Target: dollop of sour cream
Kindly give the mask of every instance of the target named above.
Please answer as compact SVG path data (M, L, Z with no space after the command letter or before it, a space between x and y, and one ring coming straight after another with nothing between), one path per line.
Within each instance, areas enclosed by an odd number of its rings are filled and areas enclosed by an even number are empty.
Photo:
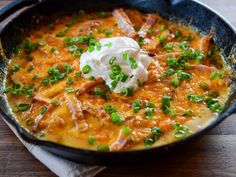
M121 93L122 89L126 88L130 89L135 90L143 83L147 81L148 77L148 69L150 62L150 58L146 51L142 50L136 41L131 38L125 37L114 37L112 38L104 38L99 41L99 48L96 48L92 51L87 51L81 55L80 62L80 68L83 74L87 78L95 77L95 79L102 78L112 91L116 93Z

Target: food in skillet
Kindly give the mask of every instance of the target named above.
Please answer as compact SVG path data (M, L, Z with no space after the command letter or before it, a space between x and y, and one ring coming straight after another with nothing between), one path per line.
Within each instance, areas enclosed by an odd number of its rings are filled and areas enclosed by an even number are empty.
M87 13L81 11L73 16L55 20L54 23L33 32L18 48L9 65L9 72L5 90L10 105L19 123L37 138L54 142L72 147L102 151L118 151L139 149L166 144L186 137L206 126L213 120L222 109L229 93L230 76L230 70L225 67L221 59L221 53L212 42L211 35L204 36L188 27L167 21L155 14L144 14L136 10L116 9L112 12Z

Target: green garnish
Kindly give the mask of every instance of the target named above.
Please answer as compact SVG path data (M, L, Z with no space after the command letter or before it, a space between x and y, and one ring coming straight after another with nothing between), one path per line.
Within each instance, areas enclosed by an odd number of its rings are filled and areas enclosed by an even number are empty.
M108 98L105 92L106 91L104 91L100 88L95 87L93 90L95 94L100 96L102 98L106 100L108 100Z
M65 26L67 27L62 28L60 32L56 33L56 37L64 37L66 32L69 30L69 27Z
M133 111L134 113L138 113L139 109L140 110L142 106L142 100L141 99L137 99L136 101L132 103Z
M145 107L148 108L155 108L155 103L153 102L146 102L146 103Z
M166 61L167 65L172 68L179 67L180 66L179 61L179 59L175 58L167 58Z
M137 83L138 87L142 87L142 82L138 79L137 78Z
M19 104L18 107L19 111L23 112L29 110L31 108L31 104Z
M182 139L190 135L191 135L191 131L187 126L175 123L174 126L173 124L175 130L174 131L174 135L176 139Z
M97 151L100 151L105 152L110 151L110 147L106 145L101 145L97 146Z
M121 90L120 95L125 96L133 96L133 93L134 91L132 87L126 87L128 88L123 87Z
M59 105L61 104L59 100L55 99L51 101L51 105L52 104L57 107L57 106L61 106Z
M75 92L75 89L73 88L65 88L65 90L66 92L71 93Z
M172 109L170 104L172 99L170 96L163 96L162 99L162 110L164 114L168 114L173 117L177 114L176 113L174 109Z
M203 95L196 95L190 94L187 96L190 102L197 103L203 102L205 100L205 96Z
M56 47L51 47L51 50L50 50L52 53L58 50L57 49Z
M89 75L88 80L95 80L95 77L94 76L90 76Z
M81 73L77 71L75 71L74 74L77 79L80 79L81 77Z
M210 78L212 80L219 78L222 79L224 78L224 74L223 74L215 71L211 73Z
M27 69L27 71L31 71L34 70L34 65L30 65Z
M209 87L207 83L205 82L200 82L199 85L200 88L205 91L209 90Z
M183 116L187 117L191 117L193 115L193 111L189 109L187 110L183 113Z
M109 64L112 65L113 65L115 60L116 60L116 57L114 56L109 60Z
M111 114L111 118L112 122L118 125L119 125L123 124L123 120L119 114L115 112L112 112Z
M152 108L147 107L147 109L146 107L144 112L145 114L147 119L150 120L151 120L155 111L155 110L156 109Z
M95 136L89 136L88 141L88 142L90 145L94 145L96 141L96 140Z
M154 29L153 28L149 28L147 31L147 34L152 35L153 35L154 31Z
M12 68L12 72L14 72L14 73L20 70L21 66L18 64L14 64Z
M179 80L187 80L191 78L192 76L192 74L190 73L184 72L180 70L179 70L177 75L178 75Z
M180 84L180 82L178 78L176 77L175 77L171 80L171 84L175 87L177 88Z
M35 121L32 119L30 118L26 120L26 124L27 126L31 126L35 125Z
M164 35L162 36L158 35L158 40L161 45L163 45L163 43L170 37L168 35Z
M149 147L153 145L155 142L152 138L145 138L144 141L145 146Z
M103 11L101 12L99 12L98 15L99 17L104 18L108 16L108 13Z
M85 65L82 69L82 72L85 74L87 74L92 70L90 66L89 65Z
M219 100L211 98L207 98L209 99L206 99L206 104L209 109L213 112L219 112L223 110L223 106L219 103Z
M67 80L66 84L67 83L69 85L73 84L74 82L72 77L68 77Z
M131 133L131 129L127 126L126 126L122 128L122 134L125 136L129 136Z
M117 112L116 108L112 106L108 105L110 106L105 106L104 110L105 110L106 113L111 114L114 112Z
M42 115L46 113L48 109L46 106L42 106L41 109L40 113L42 114Z
M41 81L41 82L43 85L44 86L48 86L49 82L47 78L43 78Z

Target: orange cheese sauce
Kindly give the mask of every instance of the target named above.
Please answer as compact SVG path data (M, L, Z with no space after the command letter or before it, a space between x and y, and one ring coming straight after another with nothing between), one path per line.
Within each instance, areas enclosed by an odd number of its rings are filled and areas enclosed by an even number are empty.
M221 54L217 48L210 39L210 36L204 36L191 28L165 20L156 15L156 19L147 32L146 37L133 36L140 46L152 56L152 60L148 70L149 74L148 82L144 83L130 96L122 96L109 90L102 80L87 80L80 71L80 56L89 46L89 40L83 42L83 38L96 40L118 36L127 36L123 29L117 24L117 20L110 12L94 13L89 14L81 12L73 17L65 17L57 20L52 24L43 27L31 33L27 40L20 45L18 53L13 56L9 66L8 78L6 82L6 94L12 110L20 124L37 138L73 147L87 149L117 151L139 149L166 144L188 136L206 126L214 119L222 108L229 94L230 72L221 60ZM124 10L134 29L138 32L147 19L148 15L134 10ZM117 123L106 109L107 105L114 107L122 123ZM171 66L167 63L175 58L178 61L183 60L185 65ZM94 88L99 88L106 95L106 99L94 91ZM136 113L134 109L134 103L139 99L141 103ZM171 98L169 106L163 103L163 97ZM51 67L60 72L53 77L50 72ZM209 103L209 98L218 100L215 106ZM196 99L198 95L203 100L193 101L190 94ZM171 69L175 72L170 75L165 74ZM190 78L182 78L183 71ZM152 106L147 107L150 102ZM192 55L188 54L193 51Z

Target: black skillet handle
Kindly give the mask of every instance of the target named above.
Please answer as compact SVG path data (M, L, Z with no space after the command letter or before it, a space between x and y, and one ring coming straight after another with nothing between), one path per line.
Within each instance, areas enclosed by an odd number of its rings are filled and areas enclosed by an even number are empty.
M38 0L13 0L12 2L6 5L2 8L0 10L0 22L1 22L9 16L15 12L23 8L34 4L40 1Z

